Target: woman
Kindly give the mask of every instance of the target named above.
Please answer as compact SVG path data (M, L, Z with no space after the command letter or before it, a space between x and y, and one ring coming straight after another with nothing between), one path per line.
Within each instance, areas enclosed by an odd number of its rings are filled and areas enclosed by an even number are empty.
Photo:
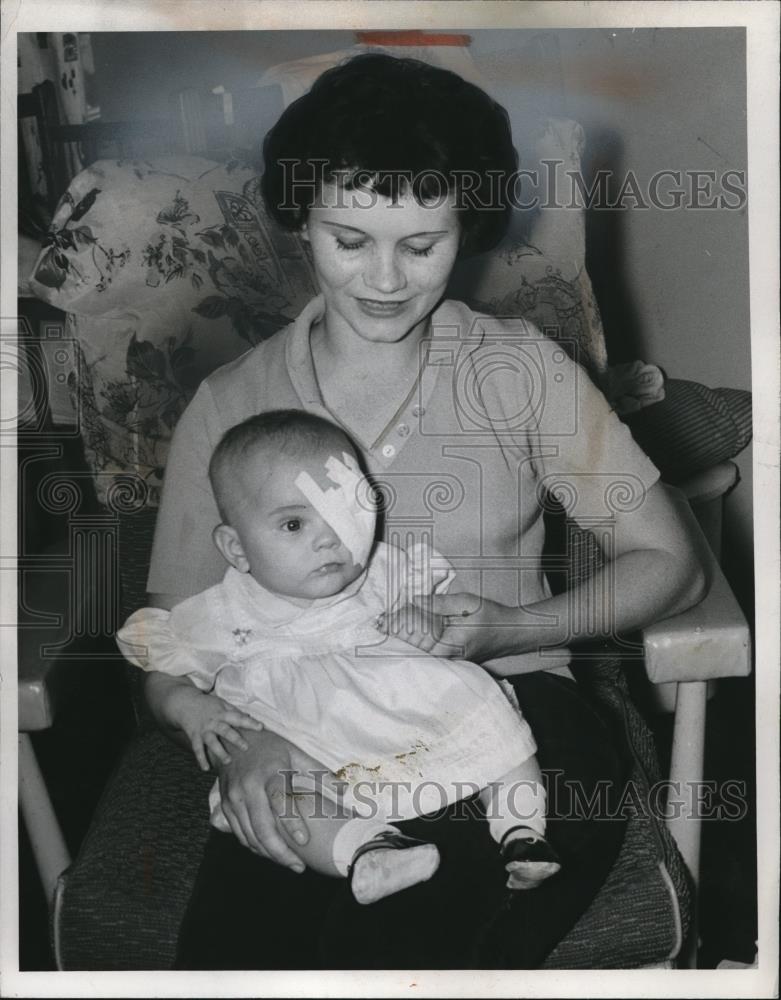
M521 323L484 322L461 303L441 301L457 255L489 249L500 240L510 214L502 183L518 166L505 111L478 89L453 74L418 62L370 53L329 71L283 114L264 142L263 196L272 217L307 240L321 293L288 328L207 379L179 423L170 454L148 585L153 603L166 608L218 581L225 568L209 537L219 518L206 474L210 454L224 430L260 409L300 408L334 419L362 446L367 466L386 496L385 539L427 536L456 568L455 596L429 608L410 608L386 626L443 655L461 656L512 680L539 743L541 762L590 788L600 779L620 780L620 766L605 730L567 675L566 644L588 635L627 631L684 609L702 597L703 576L682 518L658 481L658 473L577 366L555 345ZM218 768L225 815L236 838L213 833L181 941L180 967L229 968L536 966L577 919L604 879L620 842L621 824L563 818L557 837L566 870L541 889L508 903L479 825L458 814L415 820L439 846L444 862L435 879L356 913L335 882L304 868L295 848L308 840L306 821L284 796L291 746L271 732L245 733L250 749ZM542 571L543 509L548 494L566 502L574 519L609 518L607 562L590 580L552 598ZM172 728L160 708L165 677L149 677L148 702L164 728Z

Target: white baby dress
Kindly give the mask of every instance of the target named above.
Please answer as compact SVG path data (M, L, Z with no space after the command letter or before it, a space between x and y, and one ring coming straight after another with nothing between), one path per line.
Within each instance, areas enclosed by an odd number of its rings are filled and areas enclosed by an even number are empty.
M537 750L531 731L521 714L511 687L472 663L425 654L399 639L382 634L377 627L377 617L407 603L415 596L444 590L453 576L445 560L417 546L407 554L380 542L366 571L343 591L302 608L264 589L250 576L229 567L222 582L178 604L171 612L147 607L133 614L116 636L122 653L141 668L188 677L202 690L212 692L246 712L320 762L345 783L345 802L359 813L367 814L366 801L395 821L433 812L499 779Z

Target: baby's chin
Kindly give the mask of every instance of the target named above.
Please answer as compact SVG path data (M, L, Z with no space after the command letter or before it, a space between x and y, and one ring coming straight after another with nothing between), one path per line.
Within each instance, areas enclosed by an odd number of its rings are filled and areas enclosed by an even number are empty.
M325 569L310 574L293 596L311 600L335 596L352 584L363 572L363 566L352 564L346 565L342 564L331 569Z

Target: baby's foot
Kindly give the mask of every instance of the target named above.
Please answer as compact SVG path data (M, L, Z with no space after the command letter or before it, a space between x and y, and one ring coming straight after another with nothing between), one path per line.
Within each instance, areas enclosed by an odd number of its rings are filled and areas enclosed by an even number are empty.
M435 845L408 837L398 832L384 832L361 846L355 853L348 875L354 897L360 904L370 904L415 884L428 880L438 868L440 857Z
M532 889L560 870L561 864L557 854L543 836L527 827L519 826L509 830L502 840L501 851L508 877L506 884L509 889L516 890Z

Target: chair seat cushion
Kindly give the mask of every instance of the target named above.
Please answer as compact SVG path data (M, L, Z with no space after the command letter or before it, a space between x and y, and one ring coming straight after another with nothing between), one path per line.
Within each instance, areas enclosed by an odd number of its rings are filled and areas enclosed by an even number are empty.
M123 970L172 968L178 932L191 893L209 831L207 799L212 777L198 770L189 753L177 751L164 737L153 731L140 735L128 750L106 792L78 858L65 876L58 917L59 950L63 969ZM660 821L646 810L632 816L631 804L648 802L648 789L657 778L652 736L631 704L618 661L585 665L587 686L602 715L611 723L625 748L631 781L630 816L618 861L592 905L544 963L544 968L632 968L667 960L676 954L689 925L690 896L684 866L670 837Z
M209 832L208 792L214 777L199 770L191 753L175 747L156 730L141 733L129 747L107 787L76 861L63 876L55 935L62 967L67 970L140 970L165 969L173 967L177 937Z
M672 960L678 955L691 923L692 894L690 877L677 848L659 813L654 787L661 780L652 734L631 700L619 658L577 663L572 667L582 684L590 689L601 710L622 739L628 758L628 781L620 801L620 811L628 820L620 854L599 894L564 940L550 954L542 967L552 969L638 968Z

